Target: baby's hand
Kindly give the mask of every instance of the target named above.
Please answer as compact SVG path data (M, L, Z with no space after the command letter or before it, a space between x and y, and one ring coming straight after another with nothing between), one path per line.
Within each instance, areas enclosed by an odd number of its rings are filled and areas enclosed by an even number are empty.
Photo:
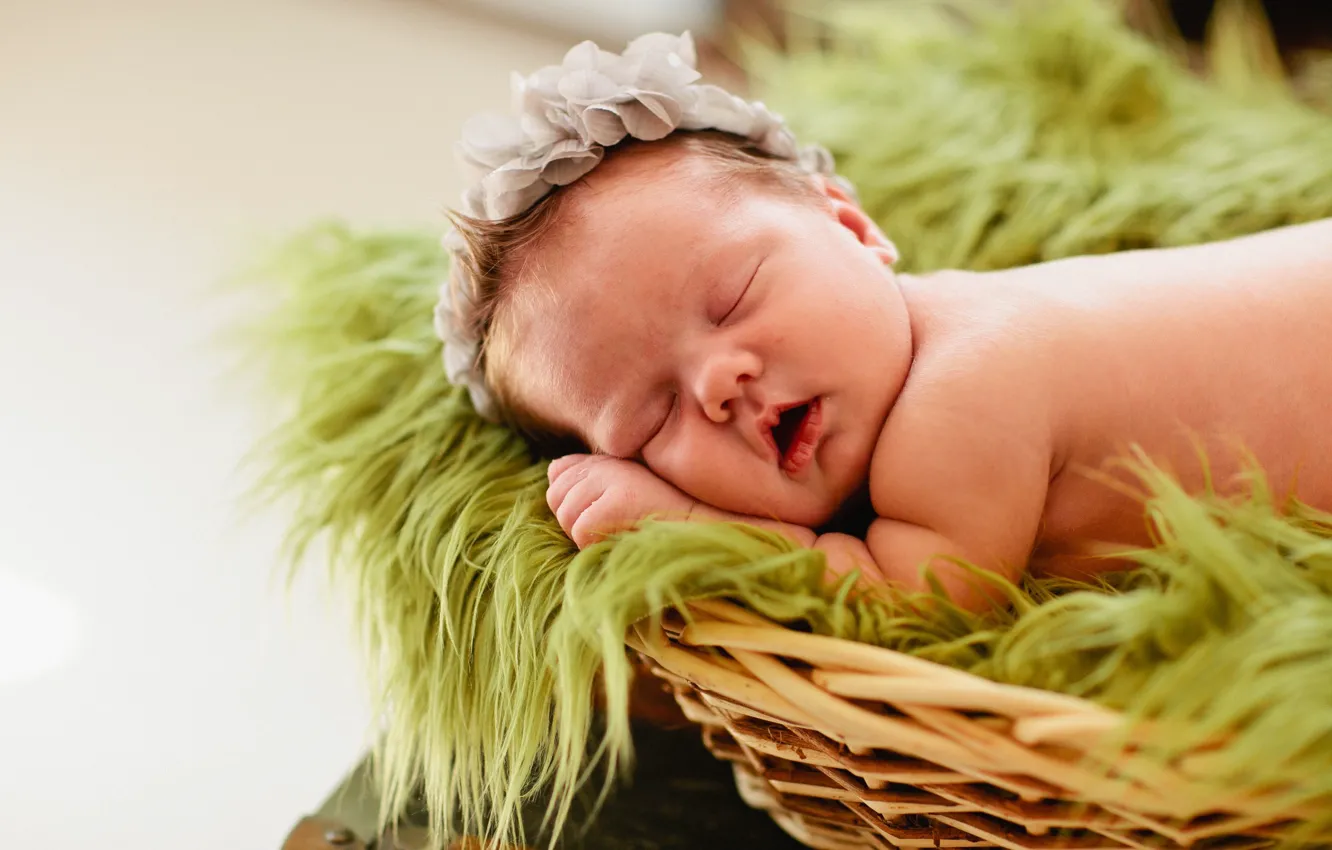
M686 519L697 502L638 463L601 455L574 454L561 457L550 464L548 471L549 482L547 501L564 531L581 550L606 535L630 529L650 515L668 519Z

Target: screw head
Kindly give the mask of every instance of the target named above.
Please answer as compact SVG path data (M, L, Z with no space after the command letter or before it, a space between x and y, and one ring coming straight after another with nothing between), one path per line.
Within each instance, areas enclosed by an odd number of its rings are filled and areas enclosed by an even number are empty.
M339 827L327 830L324 835L324 839L328 844L336 846L342 846L352 843L356 838L351 831L344 827Z

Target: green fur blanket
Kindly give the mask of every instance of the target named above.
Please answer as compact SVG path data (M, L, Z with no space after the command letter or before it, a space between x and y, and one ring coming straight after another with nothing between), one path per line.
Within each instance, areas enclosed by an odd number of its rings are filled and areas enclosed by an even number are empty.
M276 300L253 341L285 417L260 454L268 494L290 500L292 557L319 542L338 585L353 597L382 727L376 733L386 819L422 793L441 836L449 826L512 838L519 804L539 789L552 793L552 823L563 823L573 791L603 766L611 779L630 756L624 632L634 620L692 598L727 595L784 622L904 650L1002 681L1073 693L1138 715L1184 719L1178 747L1229 732L1207 769L1221 786L1250 788L1332 813L1332 518L1275 500L1256 474L1244 499L1185 493L1143 464L1160 546L1141 555L1142 568L1099 590L1034 583L1013 591L1013 613L983 621L947 610L924 617L912 601L869 598L824 583L821 556L745 526L656 524L577 554L544 505L545 466L516 435L481 421L443 375L429 314L446 265L433 233L365 233L330 223L296 235L252 274ZM853 4L818 25L817 44L790 57L754 56L759 94L791 120L802 137L827 144L875 217L903 249L907 269L1003 267L1083 253L1206 241L1332 215L1332 118L1295 100L1278 78L1253 72L1254 44L1219 26L1218 83L1204 84L1181 67L1171 51L1133 35L1096 0L1071 0L988 11L962 4ZM605 708L605 736L590 733L597 708ZM605 697L593 697L599 672Z

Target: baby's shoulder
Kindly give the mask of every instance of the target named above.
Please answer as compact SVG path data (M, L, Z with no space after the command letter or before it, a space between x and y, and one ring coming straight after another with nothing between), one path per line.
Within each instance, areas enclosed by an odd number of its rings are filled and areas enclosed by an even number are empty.
M882 428L870 464L870 494L878 514L899 519L926 522L920 514L977 510L977 501L1001 499L1019 489L1044 491L1053 459L1049 388L1037 332L1002 304L996 309L974 309L964 321L934 328L932 338L922 341L906 382Z

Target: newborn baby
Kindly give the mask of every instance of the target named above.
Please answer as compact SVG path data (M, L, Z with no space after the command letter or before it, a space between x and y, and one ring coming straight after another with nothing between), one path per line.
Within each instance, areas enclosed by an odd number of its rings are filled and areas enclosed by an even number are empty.
M590 169L508 216L458 215L458 257L467 291L442 303L441 334L465 325L481 347L467 362L499 415L540 440L573 439L589 453L566 454L550 464L548 502L563 528L580 548L649 517L751 522L825 552L832 572L860 569L863 579L923 590L927 564L956 603L976 609L989 597L954 558L1017 578L1028 568L1074 577L1121 565L1106 553L1147 542L1142 507L1107 464L1137 446L1195 490L1205 485L1200 446L1219 485L1239 469L1243 445L1270 475L1275 490L1332 508L1332 457L1325 448L1332 411L1332 219L1213 245L1079 258L993 273L896 274L897 250L828 170L769 153L751 137L701 128L603 147ZM865 500L877 515L863 538L818 531L846 505Z

